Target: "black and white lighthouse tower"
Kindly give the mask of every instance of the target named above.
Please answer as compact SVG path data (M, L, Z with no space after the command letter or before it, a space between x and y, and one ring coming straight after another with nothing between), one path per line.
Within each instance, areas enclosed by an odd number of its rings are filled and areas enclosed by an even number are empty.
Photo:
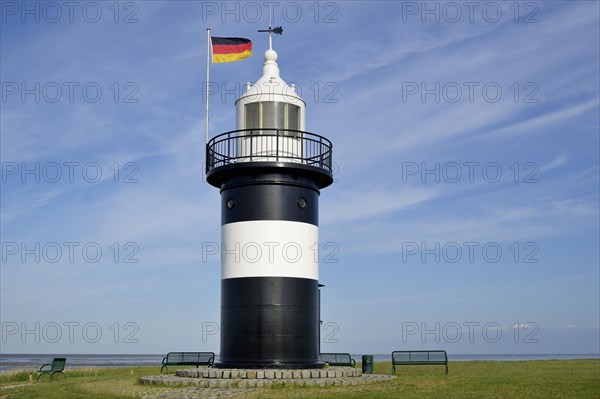
M206 180L221 191L221 343L219 368L313 368L322 366L319 357L319 311L318 202L320 190L332 184L332 143L324 137L305 131L306 103L280 76L276 53L271 46L265 53L262 75L256 83L247 85L244 93L236 102L236 130L216 135L206 145Z

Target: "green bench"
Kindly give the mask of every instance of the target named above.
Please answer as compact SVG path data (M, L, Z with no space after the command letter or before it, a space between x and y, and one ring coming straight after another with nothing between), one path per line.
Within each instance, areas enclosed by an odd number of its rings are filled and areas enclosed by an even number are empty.
M395 375L396 369L396 365L445 365L445 374L448 374L448 359L446 351L442 350L417 350L415 351L396 351L392 352L392 371Z
M355 367L356 363L354 359L352 359L350 353L320 353L320 360L326 363L330 366L344 366Z
M169 352L162 360L161 374L166 367L168 373L168 366L176 365L179 366L185 365L188 366L194 366L198 367L202 365L212 367L214 363L215 355L213 352Z
M37 380L43 375L50 375L51 380L55 374L60 373L66 378L66 376L63 372L66 362L66 358L54 358L51 364L45 364L36 372L38 373Z

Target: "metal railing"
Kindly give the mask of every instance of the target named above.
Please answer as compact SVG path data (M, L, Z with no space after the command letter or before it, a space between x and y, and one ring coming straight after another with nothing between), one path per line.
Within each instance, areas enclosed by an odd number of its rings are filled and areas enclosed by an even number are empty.
M244 129L227 132L214 137L208 142L206 150L206 172L222 166L245 162L284 162L295 163L317 167L332 173L332 142L317 134L295 130L267 128L259 129Z

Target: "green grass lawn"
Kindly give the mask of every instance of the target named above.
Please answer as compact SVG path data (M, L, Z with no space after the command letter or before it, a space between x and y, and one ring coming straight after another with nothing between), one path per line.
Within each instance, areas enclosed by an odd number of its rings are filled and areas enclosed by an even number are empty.
M287 387L268 388L255 391L245 397L258 398L412 398L545 398L600 398L600 360L548 360L542 361L499 362L489 361L450 362L448 376L444 375L443 366L397 366L397 379L390 382L347 387L323 387L319 388ZM140 376L158 374L159 367L138 367L132 368L98 369L82 369L68 370L66 379L59 375L53 381L44 376L39 382L35 382L35 372L33 372L33 381L29 381L30 372L9 372L0 374L0 398L5 399L55 399L83 398L87 399L126 398L139 398L148 393L175 389L166 387L144 386L137 383ZM390 362L375 363L375 373L380 374L391 374Z
M83 399L118 398L141 398L145 393L155 392L159 389L170 389L168 388L157 388L140 385L136 382L141 376L158 374L159 367L106 368L105 368L65 369L66 378L57 374L52 381L48 376L43 376L36 382L36 371L7 372L0 374L0 399L18 398L39 399L43 398L50 399L62 399L79 398ZM29 381L31 375L33 381Z

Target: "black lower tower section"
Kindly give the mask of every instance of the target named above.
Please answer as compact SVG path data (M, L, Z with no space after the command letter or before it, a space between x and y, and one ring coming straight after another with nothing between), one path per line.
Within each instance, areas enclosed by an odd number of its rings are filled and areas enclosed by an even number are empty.
M236 368L309 368L322 367L319 358L318 284L317 280L279 277L249 277L241 278L223 279L221 285L221 350L219 367Z

